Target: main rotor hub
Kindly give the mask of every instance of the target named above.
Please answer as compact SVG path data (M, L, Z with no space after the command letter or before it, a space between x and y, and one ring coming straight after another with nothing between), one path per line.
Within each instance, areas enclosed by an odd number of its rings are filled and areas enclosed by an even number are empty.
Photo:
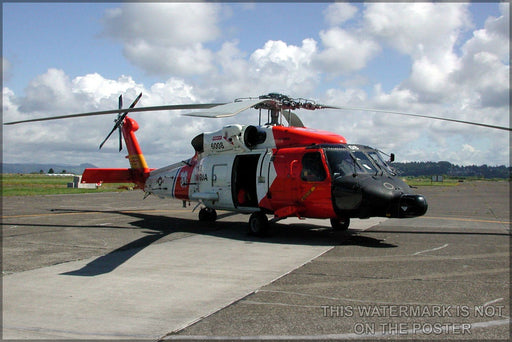
M295 99L283 94L275 93L270 93L268 94L259 96L258 99L263 100L269 100L253 106L256 109L267 109L273 111L289 110L302 109L307 109L312 110L325 108L325 107L316 103L315 101L306 99L300 98ZM243 100L251 99L255 99L251 97L249 98L240 98L235 100L235 102L239 102Z
M275 111L288 110L305 109L312 110L324 108L322 105L316 104L316 101L300 98L295 99L283 94L275 93L270 93L268 94L259 96L259 99L270 100L259 104L254 107L256 109L265 109Z

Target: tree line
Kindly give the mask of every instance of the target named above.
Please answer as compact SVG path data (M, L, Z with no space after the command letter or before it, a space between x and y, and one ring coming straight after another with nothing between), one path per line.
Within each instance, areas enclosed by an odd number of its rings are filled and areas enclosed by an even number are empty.
M440 161L438 162L395 162L390 165L396 170L397 170L400 176L430 176L439 175L453 177L472 177L489 179L494 178L511 179L512 167L503 165L498 166L478 165L470 165L466 166L454 165L447 161Z

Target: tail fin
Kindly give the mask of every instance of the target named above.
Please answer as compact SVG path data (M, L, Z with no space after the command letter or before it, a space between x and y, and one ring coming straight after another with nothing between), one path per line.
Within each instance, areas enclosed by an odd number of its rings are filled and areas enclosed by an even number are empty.
M122 132L128 152L128 156L129 162L131 167L130 170L132 174L132 178L136 181L136 184L143 186L149 174L153 169L148 168L148 166L141 149L135 134L139 127L137 122L133 119L129 117L125 117L124 122L122 128Z
M133 119L127 116L123 120L122 128L122 133L128 152L128 157L131 168L91 168L85 169L82 178L82 183L135 183L138 188L143 188L146 180L150 172L155 169L149 169L135 134L139 127L137 122Z

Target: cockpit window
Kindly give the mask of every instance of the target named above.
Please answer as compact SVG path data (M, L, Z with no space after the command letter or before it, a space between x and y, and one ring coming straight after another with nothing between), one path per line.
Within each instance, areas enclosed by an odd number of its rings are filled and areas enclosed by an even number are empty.
M353 153L356 159L363 167L367 173L376 173L380 170L377 170L376 166L372 163L367 155L360 151L355 151Z
M376 151L370 151L372 152L368 152L368 154L372 159L381 169L390 174L395 175L395 173L382 158L382 156Z
M327 175L323 165L322 158L320 152L311 152L307 153L303 156L302 163L303 169L302 167L301 178L302 180L310 182L321 181L325 180Z
M338 149L334 149L332 150L326 150L326 154L327 158L331 171L334 175L338 174L342 176L349 175L356 173L365 173L361 168L355 161L349 151Z
M380 151L368 146L360 145L335 145L333 146L326 146L324 149L328 164L331 174L335 176L342 176L368 173L373 174L385 173L393 176L397 173L388 164L383 157Z

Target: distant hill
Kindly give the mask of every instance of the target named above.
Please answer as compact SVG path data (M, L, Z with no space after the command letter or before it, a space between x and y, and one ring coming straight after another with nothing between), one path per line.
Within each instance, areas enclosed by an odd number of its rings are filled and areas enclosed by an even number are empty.
M54 173L65 173L82 174L85 168L94 168L97 166L90 164L86 163L78 165L54 164L40 164L6 163L1 163L0 165L2 173L22 173L26 174L33 173L39 173L42 169L43 173L48 173L50 169L53 169Z
M400 176L426 176L441 175L455 177L466 177L491 178L497 178L510 179L511 177L512 167L503 165L497 166L480 165L480 166L475 165L461 166L452 164L446 161L440 161L438 162L395 162L390 165L398 171Z

